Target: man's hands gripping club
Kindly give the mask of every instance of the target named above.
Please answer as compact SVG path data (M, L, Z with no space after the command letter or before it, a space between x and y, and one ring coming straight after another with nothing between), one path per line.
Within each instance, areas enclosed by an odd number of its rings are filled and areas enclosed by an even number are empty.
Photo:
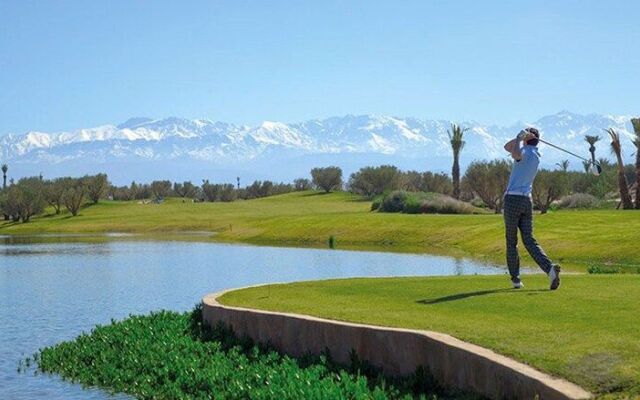
M522 160L522 150L520 142L524 142L525 143L529 140L535 138L536 136L527 130L521 130L518 134L515 139L513 139L505 144L504 149L511 154L512 158L517 161Z

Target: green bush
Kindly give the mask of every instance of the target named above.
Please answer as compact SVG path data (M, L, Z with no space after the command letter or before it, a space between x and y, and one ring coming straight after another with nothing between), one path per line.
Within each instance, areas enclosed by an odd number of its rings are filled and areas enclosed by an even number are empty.
M612 266L596 265L592 265L587 268L587 272L590 274L640 274L640 267L626 266Z
M409 193L404 191L393 191L384 197L380 206L379 210L385 212L399 212L403 211L406 201L409 196Z
M372 204L372 211L374 208L382 212L401 212L409 214L431 213L448 214L472 214L479 210L468 203L457 200L449 196L436 193L410 192L402 191L394 191L385 196L382 200L379 205Z
M198 306L193 312L181 314L167 311L154 312L147 316L132 316L122 321L96 327L91 333L81 335L74 340L43 349L33 357L40 372L60 374L64 379L90 386L97 386L113 392L124 392L142 399L205 399L216 398L239 399L320 399L335 398L366 399L411 398L418 393L423 399L426 391L433 393L439 390L431 375L422 370L404 379L387 380L375 369L352 356L351 366L339 366L332 362L330 356L311 356L295 359L277 353L264 346L255 345L250 340L238 338L222 326L212 328L202 325L202 309ZM28 368L32 360L27 358L20 368Z
M363 195L369 198L382 194L387 191L395 190L401 187L401 182L404 175L397 167L390 165L384 165L375 167L364 167L351 175L348 184L349 190L355 193Z
M592 265L587 268L587 272L590 274L618 274L622 272L621 269L617 267L603 266Z
M408 214L417 214L422 213L423 204L426 200L426 196L418 193L413 193L407 197L404 203L403 207L401 211Z
M385 196L383 195L379 195L374 198L371 205L371 211L377 211L380 207Z

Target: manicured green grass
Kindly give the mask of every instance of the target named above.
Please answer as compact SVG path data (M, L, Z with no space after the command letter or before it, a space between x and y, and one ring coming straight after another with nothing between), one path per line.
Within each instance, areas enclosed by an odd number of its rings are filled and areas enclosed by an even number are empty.
M321 194L314 192L300 192L254 200L229 203L184 203L178 199L172 199L162 204L140 204L136 202L113 202L105 201L84 208L79 217L71 217L66 213L56 216L37 217L27 224L0 222L0 234L71 233L132 232L158 236L187 231L209 231L217 233L211 237L191 236L190 240L209 240L267 245L325 247L331 234L335 237L336 247L344 249L372 249L384 251L421 252L446 255L471 257L504 263L504 237L502 216L495 215L413 215L370 212L370 203L348 193ZM640 229L640 211L593 210L589 211L559 211L535 217L537 237L548 253L566 266L584 269L589 265L611 263L640 265L640 253L637 249ZM525 263L532 263L523 250Z
M200 323L202 317L200 307L191 312L181 314L167 311L156 312L146 316L132 316L124 320L97 327L91 333L81 335L74 340L43 349L32 358L27 359L19 368L27 370L34 360L41 372L58 374L68 380L102 388L112 392L124 392L141 399L378 399L400 399L425 398L430 392L435 400L442 391L423 370L407 378L388 382L377 372L355 359L351 366L338 366L325 356L296 360L236 337L223 327L203 327ZM468 395L456 395L455 398L474 398Z
M508 279L503 276L350 279L306 282L252 288L229 292L221 298L222 304L305 314L326 318L387 326L431 330L450 334L460 339L483 346L579 384L600 395L616 398L640 396L640 275L564 275L560 290L553 292L547 290L548 281L545 276L524 276L525 290L510 290Z

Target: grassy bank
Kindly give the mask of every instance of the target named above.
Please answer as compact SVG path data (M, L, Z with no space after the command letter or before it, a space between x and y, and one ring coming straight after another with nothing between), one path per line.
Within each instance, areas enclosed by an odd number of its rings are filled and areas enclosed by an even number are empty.
M238 338L222 327L209 328L201 325L201 310L197 308L193 312L181 314L163 311L144 316L133 316L125 320L96 328L89 334L83 334L74 340L43 349L34 358L41 372L59 374L65 379L89 386L99 387L109 391L127 393L141 399L347 399L383 399L444 398L473 398L468 395L449 395L441 391L427 373L419 372L403 380L387 381L375 371L354 359L351 366L337 366L327 357L308 357L296 360ZM20 367L27 369L33 360L29 359Z
M466 256L504 263L503 221L501 215L413 215L370 212L370 203L348 193L319 194L314 192L300 192L280 196L229 203L184 203L178 199L171 199L162 204L141 204L137 202L103 202L83 208L79 217L71 217L67 214L41 216L26 224L0 222L0 234L129 232L157 235L189 231L208 231L217 233L208 237L192 236L193 240L209 240L269 245L326 247L329 236L335 236L338 249L371 249L387 251L421 252L457 256ZM573 265L585 268L591 264L615 263L640 265L640 254L637 250L638 233L640 229L640 211L593 210L589 211L562 211L536 216L535 221L538 238L550 255L566 265ZM530 263L527 255L523 253L524 261Z
M439 331L494 350L552 374L566 378L604 397L619 398L635 398L640 395L640 327L637 322L640 311L640 276L573 275L564 277L561 289L555 292L547 291L547 278L539 276L526 277L524 290L508 289L508 281L503 277L488 276L427 278L390 278L317 281L270 286L268 297L265 286L230 292L220 299L223 304L306 314L325 318L388 326Z

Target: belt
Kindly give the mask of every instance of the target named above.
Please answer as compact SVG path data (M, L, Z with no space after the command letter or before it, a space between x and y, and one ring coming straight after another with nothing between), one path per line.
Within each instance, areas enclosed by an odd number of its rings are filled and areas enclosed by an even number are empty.
M508 191L504 194L506 195L510 195L521 196L530 198L531 196L531 194L529 193L514 191Z

